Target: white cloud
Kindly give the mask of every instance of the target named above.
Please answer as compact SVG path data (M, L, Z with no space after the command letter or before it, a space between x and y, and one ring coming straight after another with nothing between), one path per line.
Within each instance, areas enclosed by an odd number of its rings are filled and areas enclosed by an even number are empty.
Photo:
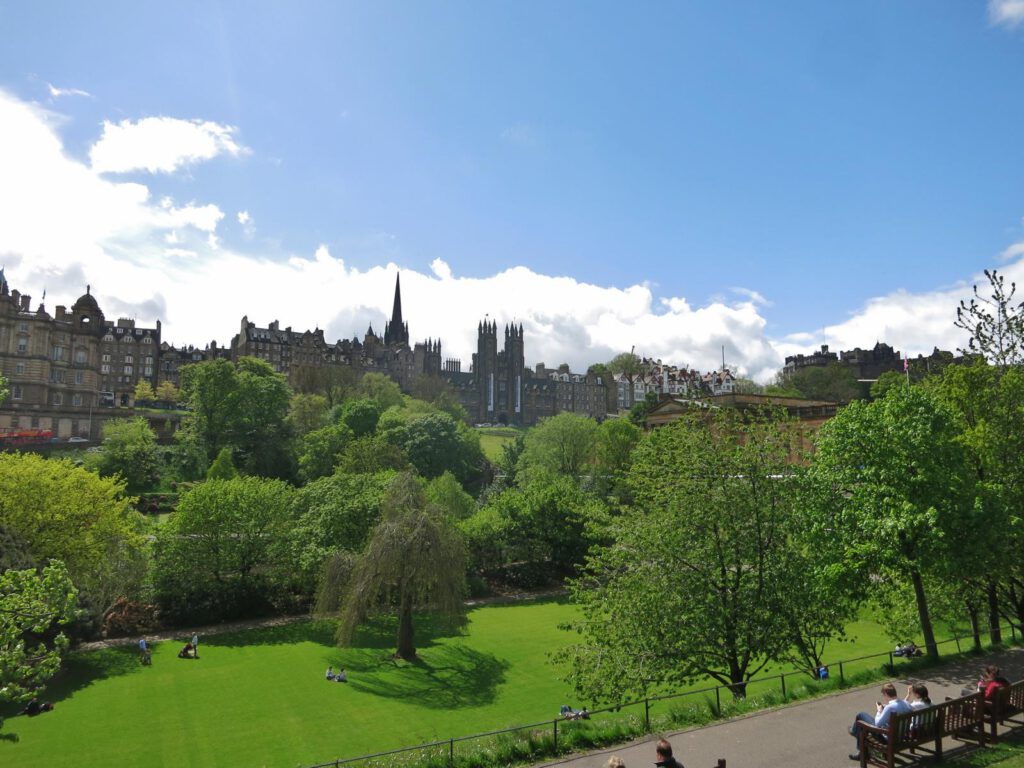
M239 211L237 214L237 220L240 224L244 225L249 223L251 219L250 214L246 211Z
M84 90L72 88L62 89L47 82L47 87L51 98L55 99L65 96L78 96L92 98L92 95L88 92Z
M71 304L88 283L107 314L133 314L142 325L162 320L165 340L178 344L229 343L243 315L262 326L276 319L296 329L323 328L329 339L361 337L371 322L379 333L390 313L397 266L393 263L366 269L352 267L323 245L312 254L277 260L217 237L224 212L214 202L154 200L145 184L117 182L65 154L52 115L0 92L0 123L5 129L0 145L0 209L4 214L0 245L11 286L37 297L46 285L50 304ZM724 345L727 364L759 380L771 379L787 354L809 351L824 342L836 349L869 346L879 339L913 355L939 346L951 350L964 343L952 323L958 299L968 296L977 276L946 290L915 294L900 291L870 300L848 319L815 333L801 332L779 340L768 336L765 312L769 298L750 288L733 289L736 301L715 300L699 305L683 296L657 296L652 285L601 286L515 267L480 277L459 276L444 259L435 259L426 273L402 269L403 308L414 342L429 337L442 340L444 357L458 357L467 371L476 345L476 326L486 316L500 324L523 323L528 365L568 363L576 371L634 347L639 354L703 370L719 366ZM1024 260L1000 268L1024 285ZM351 248L364 261L372 245ZM245 227L253 222L242 210L234 216Z
M991 23L998 25L1004 25L1012 28L1024 21L1024 0L989 0L988 5L988 12Z
M1018 242L1013 244L1012 244L1002 251L999 256L1000 260L1005 261L1013 259L1024 255L1024 242Z
M93 170L100 173L120 173L143 170L152 173L171 173L182 167L211 159L222 154L238 156L248 151L235 138L237 128L208 121L186 120L168 117L147 117L136 121L124 120L119 123L104 121L102 137L90 149L90 160Z

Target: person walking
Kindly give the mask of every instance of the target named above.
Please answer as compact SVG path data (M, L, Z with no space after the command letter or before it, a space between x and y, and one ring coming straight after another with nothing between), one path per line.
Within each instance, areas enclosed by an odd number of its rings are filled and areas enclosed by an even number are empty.
M199 637L197 633L198 632L194 632L191 639L191 642L193 650L193 658L199 659L198 653Z

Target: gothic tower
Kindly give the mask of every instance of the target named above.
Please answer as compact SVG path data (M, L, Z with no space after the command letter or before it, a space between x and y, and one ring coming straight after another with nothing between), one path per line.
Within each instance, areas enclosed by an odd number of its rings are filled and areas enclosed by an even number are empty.
M400 275L396 275L396 284L392 316L390 321L386 322L384 334L384 342L385 346L400 345L409 346L409 333L407 323L404 323L402 317L400 283Z
M510 328L506 326L504 356L506 365L504 370L505 384L504 388L507 393L507 411L509 423L521 424L523 411L522 400L525 360L524 352L523 329L521 323L518 327L513 323Z
M498 405L497 401L498 377L497 332L496 323L485 320L478 325L478 343L477 352L474 356L474 366L473 370L477 393L478 406L476 420L480 422L495 422Z

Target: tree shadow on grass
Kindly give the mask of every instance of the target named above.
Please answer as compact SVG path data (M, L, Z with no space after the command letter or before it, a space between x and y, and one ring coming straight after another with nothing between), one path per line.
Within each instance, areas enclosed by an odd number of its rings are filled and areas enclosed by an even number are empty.
M382 697L399 699L432 709L455 709L492 703L510 665L491 654L483 653L462 645L435 645L418 651L418 658L410 663L390 656L382 657L379 649L367 648L337 650L335 664L347 668L350 686L360 692Z

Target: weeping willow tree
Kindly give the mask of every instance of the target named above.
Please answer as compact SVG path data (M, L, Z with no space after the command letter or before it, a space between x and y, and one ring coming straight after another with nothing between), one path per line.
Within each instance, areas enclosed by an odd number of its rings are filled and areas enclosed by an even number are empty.
M318 610L329 613L334 606L340 608L338 643L343 646L350 644L357 628L372 616L396 611L398 620L396 656L409 661L416 658L413 618L415 610L429 609L444 617L456 618L462 615L466 563L465 552L460 536L439 508L427 502L422 487L413 474L403 473L395 478L382 504L382 518L373 531L365 551L353 560L349 553L339 552L328 561L318 600Z

